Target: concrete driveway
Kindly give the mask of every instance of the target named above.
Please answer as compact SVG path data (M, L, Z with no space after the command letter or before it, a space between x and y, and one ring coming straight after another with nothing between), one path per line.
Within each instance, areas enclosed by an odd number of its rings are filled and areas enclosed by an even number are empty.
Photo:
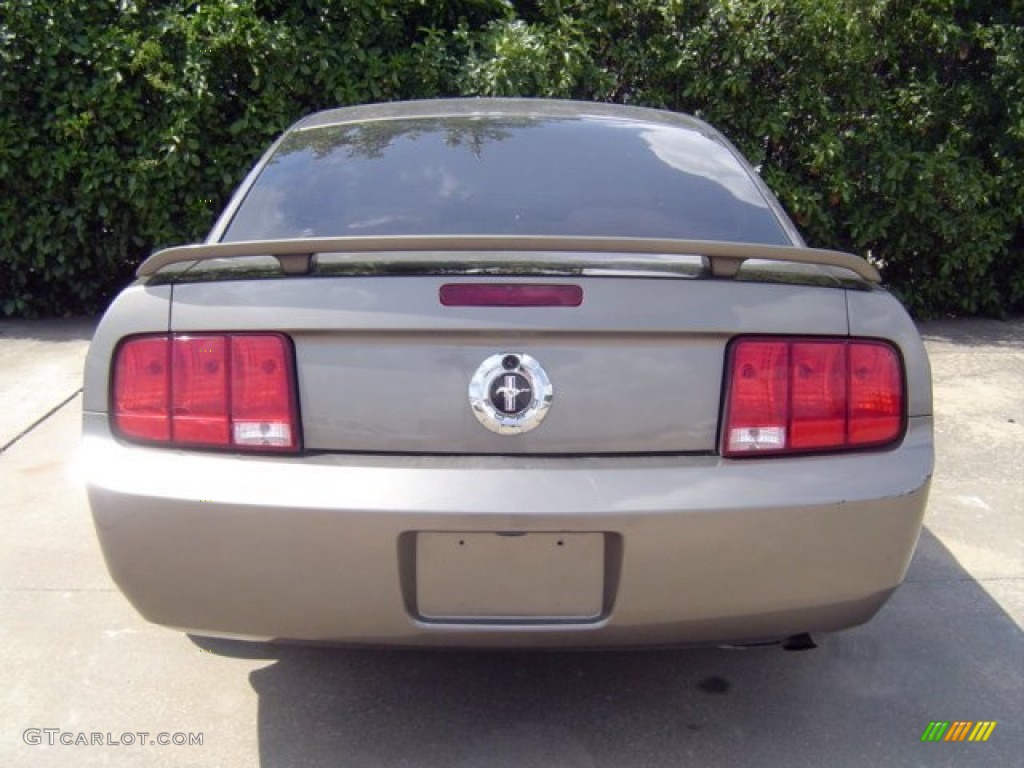
M198 639L143 623L111 584L97 546L83 492L73 473L80 409L79 372L92 325L82 321L0 322L0 634L7 649L0 679L0 765L9 766L119 765L276 766L709 766L1014 765L1024 748L1024 322L969 321L923 324L936 384L938 463L926 527L906 583L876 619L862 628L818 639L821 647L811 652L705 650L579 654L379 652L285 647ZM987 743L920 742L929 721L997 721Z

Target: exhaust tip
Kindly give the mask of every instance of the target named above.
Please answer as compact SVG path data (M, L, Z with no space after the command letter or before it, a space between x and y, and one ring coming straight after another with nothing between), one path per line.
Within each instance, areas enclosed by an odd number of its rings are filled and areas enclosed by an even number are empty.
M783 650L788 651L805 651L817 648L817 645L809 633L800 633L802 634L793 635L785 639L782 643Z

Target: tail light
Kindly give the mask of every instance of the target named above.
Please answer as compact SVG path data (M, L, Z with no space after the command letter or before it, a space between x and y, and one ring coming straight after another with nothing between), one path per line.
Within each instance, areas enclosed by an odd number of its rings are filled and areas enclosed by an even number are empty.
M771 454L781 454L877 447L892 443L902 436L905 423L904 378L901 359L894 347L881 341L801 338L743 338L732 343L729 352L723 433L723 455L731 457Z
M208 334L144 336L127 339L119 347L114 359L112 416L114 428L121 436L138 441L188 447L209 447L257 451L296 452L299 446L294 370L289 339L280 334Z

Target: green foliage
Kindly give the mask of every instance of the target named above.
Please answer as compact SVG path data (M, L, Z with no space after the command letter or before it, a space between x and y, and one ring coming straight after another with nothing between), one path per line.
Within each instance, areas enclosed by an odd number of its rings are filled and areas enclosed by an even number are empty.
M326 107L437 94L440 70L456 68L443 56L425 69L433 50L420 50L437 37L430 25L480 26L509 12L500 0L442 3L393 0L336 1L148 0L19 0L4 4L0 25L0 312L5 315L66 314L101 309L130 277L133 267L154 248L201 239L237 184L276 135L305 113Z
M248 168L276 135L299 116L328 106L449 95L546 96L642 104L695 113L723 130L760 169L812 244L867 254L915 313L1004 313L1024 310L1024 2L999 0L458 0L78 0L17 0L0 17L0 313L8 315L65 314L100 309L153 248L200 239Z

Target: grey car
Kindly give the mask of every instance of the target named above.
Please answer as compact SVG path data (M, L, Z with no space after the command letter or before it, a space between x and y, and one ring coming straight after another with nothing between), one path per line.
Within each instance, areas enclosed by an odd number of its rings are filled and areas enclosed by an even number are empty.
M465 647L576 647L778 642L806 646L809 633L843 629L870 620L904 578L920 531L933 464L930 368L916 327L867 261L850 254L809 248L754 170L717 131L697 119L655 110L574 102L481 99L427 101L344 108L310 115L283 133L246 178L203 243L166 249L149 257L100 322L85 367L82 456L96 530L113 580L146 620L203 634L324 643Z

